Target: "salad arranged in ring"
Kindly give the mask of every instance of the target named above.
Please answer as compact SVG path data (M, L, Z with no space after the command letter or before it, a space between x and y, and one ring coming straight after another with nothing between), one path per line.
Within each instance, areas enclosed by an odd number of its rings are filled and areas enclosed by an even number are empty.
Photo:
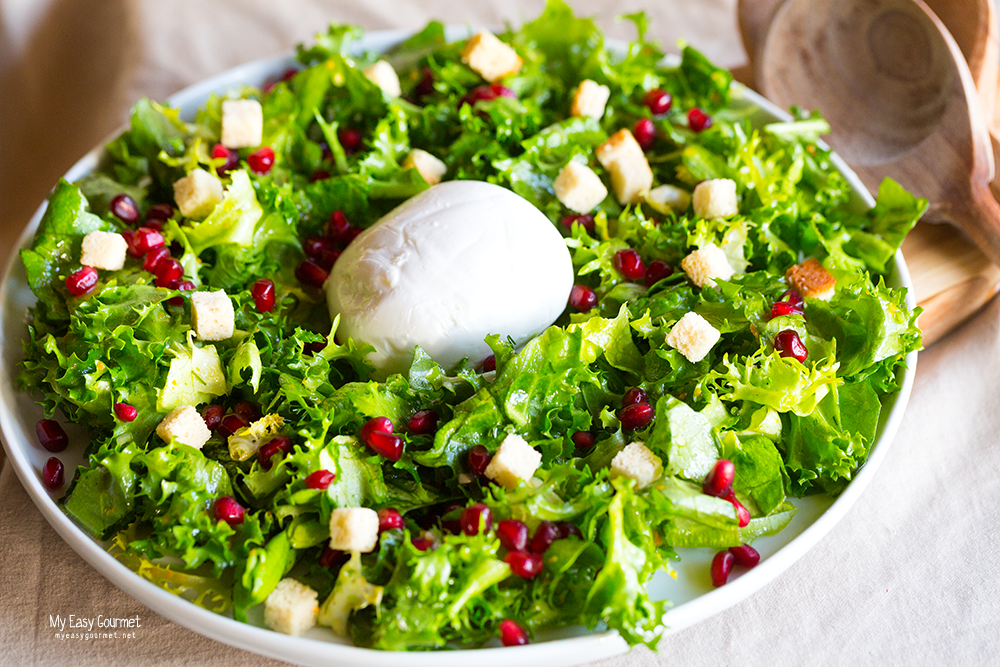
M335 25L297 55L300 66L262 89L248 87L210 98L190 123L166 106L142 99L132 110L130 127L107 146L101 168L75 183L58 183L31 247L20 253L35 295L20 381L46 408L88 429L87 457L61 501L66 512L138 574L201 606L243 620L259 604L268 627L295 635L323 625L363 646L394 650L525 643L538 631L567 626L610 627L632 644L658 644L666 602L650 599L645 584L686 546L713 549L712 582L722 586L734 566L755 566L754 539L783 530L796 510L788 498L840 492L864 463L875 438L883 398L897 391L905 354L920 347L920 334L903 290L885 286L896 250L927 204L888 180L881 186L874 209L860 210L817 137L829 128L816 114L758 128L730 104L731 76L688 46L672 68L636 14L637 40L621 51L609 50L593 20L575 17L562 0L550 0L544 14L518 29L450 42L436 21L386 54L357 53L358 28ZM445 367L418 345L403 372L379 373L370 341L340 336L323 288L329 272L360 231L439 181L482 181L509 189L541 211L564 238L575 271L565 310L552 326L524 342L499 329L486 339L493 354ZM58 421L46 418L37 425L41 444L54 452L69 444ZM53 491L63 485L63 465L53 456L41 474Z

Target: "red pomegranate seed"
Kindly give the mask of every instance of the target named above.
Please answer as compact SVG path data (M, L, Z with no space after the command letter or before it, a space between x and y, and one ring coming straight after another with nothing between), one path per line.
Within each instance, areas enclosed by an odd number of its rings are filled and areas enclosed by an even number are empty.
M159 220L148 220L144 222L143 226L149 229L156 230L154 231L162 232L163 226L163 222Z
M712 119L705 111L699 108L692 108L687 112L689 128L695 132L700 132L712 126Z
M536 554L544 554L555 540L559 539L559 528L555 523L548 521L542 521L536 529L531 541L531 551Z
M325 349L327 345L326 341L308 343L304 345L304 352L313 355L320 352Z
M733 490L730 490L728 494L723 499L731 503L736 510L739 522L739 526L742 528L749 524L751 517L748 509L737 499Z
M154 274L158 263L165 258L170 257L170 249L164 245L160 245L146 253L143 262L143 269Z
M163 235L158 231L149 227L139 227L134 233L132 242L134 251L137 255L143 255L153 249L164 245L165 241Z
M40 445L49 452L55 453L64 451L67 447L69 443L68 436L62 426L56 420L50 419L41 419L36 424L36 435Z
M332 268L342 253L342 251L333 247L329 247L322 250L316 261L321 267L328 271Z
M174 288L179 291L192 291L196 288L193 282L185 280L177 283ZM184 302L184 296L176 296L167 300L167 303L172 306L183 306Z
M783 294L780 300L782 301L786 301L796 307L803 308L804 306L804 298L796 289L788 289Z
M716 497L723 498L731 492L731 488L735 477L735 467L731 460L721 459L715 463L703 482L703 493Z
M367 442L368 446L376 452L387 459L394 462L398 461L401 457L403 449L403 441L401 437L397 435L383 431L374 431L370 436Z
M645 391L639 387L634 387L627 390L623 396L622 401L622 406L625 407L640 403L648 403L648 398Z
M493 84L489 86L480 86L474 89L461 99L459 103L459 109L464 103L474 107L479 101L492 101L499 97L505 97L513 99L517 99L516 93L512 90L500 84Z
M331 568L338 567L349 560L349 554L343 551L331 549L327 545L324 549L319 558L319 565L326 568Z
M714 587L720 587L726 584L733 567L734 561L734 555L728 551L721 551L716 553L712 561L710 570L712 582Z
M494 83L489 86L491 92L498 97L504 97L512 99L517 99L517 94L511 89L499 83Z
M512 572L517 576L526 579L532 579L538 576L544 568L544 562L541 555L524 551L509 551L503 559L510 567Z
M80 296L89 293L97 284L99 277L97 270L91 267L84 266L67 277L65 281L67 289L72 296Z
M736 564L749 569L754 567L759 564L760 558L759 552L754 548L748 544L743 544L737 547L732 547L728 550L733 556Z
M243 418L236 414L227 414L221 421L217 429L218 433L224 437L227 438L239 430L249 425Z
M218 176L223 177L230 171L236 168L239 163L239 156L237 152L220 144L215 144L211 152L212 158L216 160L223 159L226 161L216 168Z
M626 278L630 280L642 280L646 274L646 269L637 251L630 248L617 251L614 257L613 263L616 269Z
M490 355L483 361L482 366L483 372L491 372L496 370L496 360L495 355Z
M770 317L771 319L782 316L796 314L801 315L805 314L801 307L785 301L777 301L773 303L770 313Z
M134 224L140 219L140 212L137 204L133 198L123 192L113 197L110 202L109 209L114 215L127 224Z
M434 84L433 73L429 67L423 67L421 71L421 79L415 87L413 91L413 95L417 100L421 100L426 97L434 93Z
M134 230L127 229L120 232L127 245L127 254L133 257L138 257L134 250L133 244L134 236Z
M175 212L175 210L173 206L167 203L159 203L151 206L146 214L146 222L152 221L159 222L168 220L172 218Z
M263 313L272 311L275 305L275 292L273 280L268 279L258 279L251 287L251 295L259 312Z
M646 287L651 287L658 282L672 275L673 273L673 267L661 260L654 260L647 268L645 281Z
M800 362L804 362L808 355L807 348L801 340L797 332L791 329L787 329L778 333L775 338L774 346L781 357L790 357L795 359Z
M594 289L584 285L577 284L572 287L569 297L569 304L575 309L581 312L587 312L597 305L598 299L597 295Z
M633 128L633 134L637 142L643 151L648 151L654 146L656 131L653 122L647 118L642 118L636 122Z
M233 412L241 417L248 424L259 420L263 416L260 408L255 402L245 400L237 403L233 408Z
M245 509L231 496L225 495L218 498L215 503L213 509L216 521L224 521L231 526L236 526L243 523L245 516Z
M568 229L572 229L574 225L578 225L583 226L588 233L593 233L595 226L594 216L591 214L576 214L566 216L561 219L561 224Z
M462 513L460 519L460 524L462 532L469 536L479 535L480 531L487 533L492 529L492 513L489 507L481 503L476 503L466 508Z
M326 237L314 235L306 237L303 243L303 250L306 256L314 260L318 260L322 255L325 250L332 249L334 245L333 241Z
M323 180L328 180L331 176L330 172L324 169L316 169L310 174L309 181L311 183Z
M501 642L505 647L527 645L529 641L526 631L518 624L512 620L507 619L500 622L499 626Z
M411 434L418 435L430 434L436 431L439 417L436 411L432 409L426 409L416 412L410 419L407 425L407 429Z
M379 431L387 433L394 433L394 428L392 423L386 416L380 416L370 420L363 425L360 431L360 438L363 443L368 444L372 433Z
M261 175L269 173L275 162L275 154L273 149L268 146L264 146L249 154L247 159L248 165L253 172Z
M580 539L583 538L581 529L573 523L569 521L562 521L555 524L559 532L559 539L566 539L572 537Z
M43 485L50 491L55 491L59 489L63 486L65 480L63 463L57 457L50 457L43 465L41 472L41 477Z
M627 406L618 411L617 415L621 423L622 428L626 430L637 430L646 427L653 419L655 415L654 409L652 405L648 403L639 403Z
M312 260L306 258L297 268L295 272L296 277L301 283L312 286L320 289L328 276L328 272L318 264Z
M571 438L575 446L581 449L588 449L594 446L596 439L593 433L586 431L577 431L572 434Z
M486 447L479 445L475 445L469 451L467 457L467 463L470 473L478 477L483 475L492 458Z
M464 510L463 506L457 505L451 505L445 509L441 516L441 526L443 530L453 534L459 534L461 531L461 523L460 521L461 515ZM454 518L445 518L447 515Z
M160 260L157 264L155 272L155 283L158 287L175 288L183 276L183 268L179 261L171 257L167 257Z
M335 474L330 471L322 469L313 472L305 478L304 482L307 488L318 490L326 490L332 484L335 479Z
M290 437L286 436L277 436L261 446L257 453L260 466L265 470L269 470L272 466L272 458L279 453L286 455L292 451L292 441Z
M422 552L430 550L433 550L434 542L428 538L422 535L411 538L411 545L417 550Z
M353 128L342 128L337 131L338 138L346 154L350 155L361 149L363 136L360 130Z
M118 402L114 404L114 411L117 418L122 421L126 422L130 422L134 421L137 415L137 410L134 406L124 403Z
M350 222L343 211L337 210L332 213L327 224L326 233L330 240L336 243L344 243L348 241L353 228Z
M225 415L224 409L222 406L211 404L202 409L201 415L207 427L210 431L215 431L220 425Z
M670 110L672 103L672 96L668 92L661 89L653 89L645 94L643 101L652 114L657 115L661 115L666 113Z
M387 530L396 529L402 529L404 526L404 520L402 514L397 510L393 508L386 508L378 510L379 526L378 532L381 533Z
M523 522L513 519L503 519L497 525L496 532L502 546L509 551L523 551L527 548L528 538L528 531L527 527Z

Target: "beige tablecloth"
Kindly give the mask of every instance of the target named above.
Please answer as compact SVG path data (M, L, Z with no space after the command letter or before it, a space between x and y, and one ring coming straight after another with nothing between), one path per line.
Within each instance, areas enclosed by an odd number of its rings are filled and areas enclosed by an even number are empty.
M972 322L921 356L913 397L902 428L872 484L849 514L817 546L769 586L734 608L664 641L659 656L642 649L601 664L605 667L632 665L994 665L1000 654L998 524L1000 520L1000 454L996 448L1000 401L1000 306L995 302ZM161 99L183 86L240 63L286 51L333 20L355 22L369 29L420 27L431 17L454 23L496 24L537 15L542 0L490 0L478 3L384 0L361 3L283 0L0 0L0 241L4 254L49 187L79 156L125 120L128 107L142 94ZM82 561L44 522L8 468L0 477L0 665L179 665L280 664L209 640L169 622L120 592ZM578 11L596 15L612 35L628 36L612 16L648 6L655 36L668 45L682 35L721 64L732 67L745 60L735 27L734 0L623 0L615 3L579 0ZM55 615L140 617L134 640L57 641L48 618Z

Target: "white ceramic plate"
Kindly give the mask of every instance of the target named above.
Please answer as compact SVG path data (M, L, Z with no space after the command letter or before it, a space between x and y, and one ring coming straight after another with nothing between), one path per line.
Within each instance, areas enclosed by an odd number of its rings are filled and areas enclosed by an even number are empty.
M24 269L16 250L10 255L0 288L0 428L9 459L28 494L49 523L78 554L115 585L156 612L200 634L234 646L287 661L312 666L335 664L380 667L466 667L471 659L480 667L501 667L507 665L558 667L591 662L627 652L629 646L614 632L587 633L583 628L568 629L527 646L513 648L493 647L467 651L392 653L352 647L325 629L315 628L304 637L296 638L270 631L262 627L259 609L253 626L204 610L139 577L107 553L103 547L65 515L40 481L39 471L50 454L36 443L35 424L43 412L30 396L17 391L14 382L22 356L21 341L26 335L26 309L36 301L26 282ZM814 545L844 516L875 474L897 430L911 390L917 354L909 354L900 394L885 400L877 439L867 463L838 498L812 497L796 502L800 510L789 526L778 535L757 540L754 545L763 557L757 568L731 579L725 587L712 589L709 574L712 550L682 549L676 581L662 573L650 583L653 597L671 599L675 605L665 617L671 633L686 628L743 600L779 575ZM290 55L242 65L183 90L168 100L188 120L211 93L224 91L244 84L259 85L280 75L292 62ZM751 91L737 85L734 105L752 110L755 123L789 119L787 114ZM359 48L380 52L408 37L409 31L385 31L368 34ZM838 157L833 161L854 188L856 205L866 209L875 203L860 181ZM83 432L68 430L74 445L60 455L69 476L81 461ZM72 167L64 178L74 181L96 169L103 143ZM901 254L897 253L889 284L911 288L910 307L914 307L911 281ZM16 249L29 246L45 208L43 203L22 233ZM460 27L449 30L449 39L462 38L468 29Z

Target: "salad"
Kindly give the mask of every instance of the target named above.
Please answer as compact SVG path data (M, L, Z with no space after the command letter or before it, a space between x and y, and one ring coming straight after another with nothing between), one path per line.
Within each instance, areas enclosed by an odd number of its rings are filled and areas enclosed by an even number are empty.
M755 565L752 542L786 527L796 510L789 498L840 492L864 463L875 438L882 398L896 391L905 354L920 347L920 333L903 291L884 284L898 246L927 205L891 181L882 183L875 208L862 212L817 137L829 129L817 114L756 129L730 104L731 76L685 46L678 66L666 67L641 13L629 16L639 35L624 51L609 50L593 20L576 17L561 0L552 0L538 19L498 35L520 62L495 76L469 56L468 40L449 43L437 21L385 54L356 53L360 29L336 24L297 54L299 66L271 84L212 97L190 122L168 107L143 99L93 175L56 185L32 245L21 254L37 304L32 308L19 384L88 432L87 457L61 500L65 512L141 576L203 607L242 620L260 604L270 627L298 634L317 622L363 646L394 650L525 643L538 631L566 626L610 627L631 643L657 646L667 601L650 599L645 583L676 560L678 546L714 549L713 581L723 585L733 565ZM406 370L378 380L369 343L341 336L322 287L330 269L357 234L443 176L444 180L480 180L508 188L543 212L564 237L575 273L567 305L555 324L520 346L501 330L486 338L493 355L443 367L418 345ZM598 157L623 129L640 148L654 185L627 195L616 163ZM569 210L554 184L571 162L594 173L607 194L585 212ZM224 141L223 110L234 100L258 101L263 123L254 144ZM571 113L584 81L607 90L597 112ZM40 443L55 452L68 444L58 421L39 422ZM50 489L62 486L62 465L54 457L42 473ZM178 181L206 195L195 207Z

